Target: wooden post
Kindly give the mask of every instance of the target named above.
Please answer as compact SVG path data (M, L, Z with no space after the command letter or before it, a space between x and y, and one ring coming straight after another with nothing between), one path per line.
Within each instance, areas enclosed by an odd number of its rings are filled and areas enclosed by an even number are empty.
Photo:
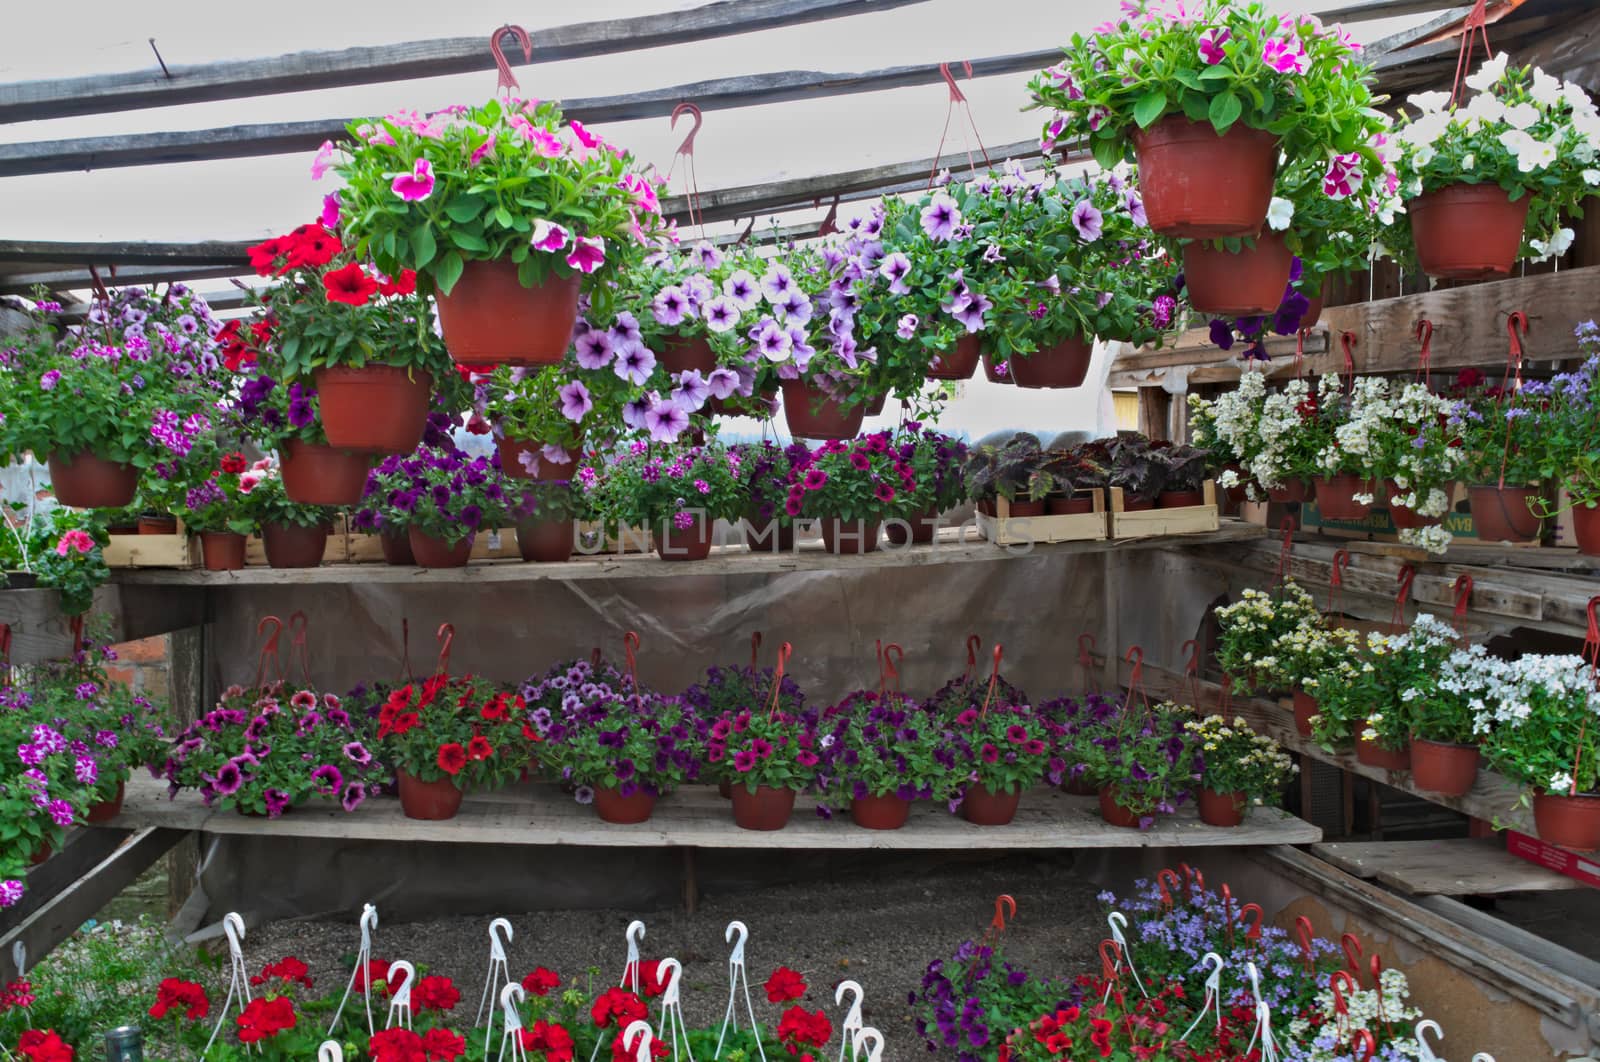
M174 717L179 723L187 724L197 719L205 703L205 627L190 627L171 633L168 646L169 686ZM168 885L168 919L175 917L187 900L193 888L199 859L199 835L191 832L175 845L167 857Z
M1139 430L1152 440L1166 440L1171 438L1169 420L1172 404L1172 395L1160 387L1140 387L1139 392Z

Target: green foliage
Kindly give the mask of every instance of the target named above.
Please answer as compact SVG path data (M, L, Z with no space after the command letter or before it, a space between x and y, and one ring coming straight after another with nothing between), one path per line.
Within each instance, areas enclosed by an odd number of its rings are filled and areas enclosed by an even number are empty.
M649 445L638 441L597 458L579 472L579 484L601 519L624 527L644 527L658 532L669 520L678 528L693 527L698 520L732 519L742 515L747 498L739 487L739 457L714 440L704 445Z

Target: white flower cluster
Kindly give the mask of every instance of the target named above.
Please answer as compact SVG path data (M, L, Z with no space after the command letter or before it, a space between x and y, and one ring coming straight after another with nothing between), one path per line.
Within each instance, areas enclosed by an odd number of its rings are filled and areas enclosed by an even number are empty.
M1389 1030L1413 1029L1423 1012L1408 1004L1409 984L1403 972L1394 968L1385 968L1380 975L1378 990L1363 985L1344 998L1348 1013L1339 1015L1332 986L1320 990L1311 1011L1322 1019L1314 1026L1308 1016L1298 1016L1288 1024L1288 1042L1308 1045L1308 1049L1298 1056L1304 1062L1344 1062L1348 1059L1352 1034L1366 1029L1393 1053L1384 1057L1421 1059L1421 1049L1414 1036L1392 1035Z

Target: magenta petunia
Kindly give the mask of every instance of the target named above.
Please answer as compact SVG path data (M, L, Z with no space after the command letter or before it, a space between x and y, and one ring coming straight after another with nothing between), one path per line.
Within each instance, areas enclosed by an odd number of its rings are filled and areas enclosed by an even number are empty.
M576 237L573 242L573 249L566 259L567 264L585 274L593 274L605 261L605 240L601 237Z
M393 193L405 201L422 201L430 197L435 187L435 181L431 163L426 157L419 157L415 162L411 173L398 175L393 180L391 186Z

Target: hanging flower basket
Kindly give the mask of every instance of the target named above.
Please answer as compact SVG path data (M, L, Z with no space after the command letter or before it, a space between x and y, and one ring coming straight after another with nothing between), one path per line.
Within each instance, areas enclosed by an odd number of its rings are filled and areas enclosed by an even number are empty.
M1452 184L1406 201L1419 263L1426 274L1443 279L1477 279L1509 275L1518 258L1531 202L1529 193L1515 200L1497 184Z
M858 433L866 414L865 406L859 403L847 408L820 388L801 380L783 380L782 385L784 414L790 433L798 437L827 440L852 438Z
M966 335L958 340L953 349L941 354L934 355L926 373L927 378L931 380L960 381L972 378L978 367L981 356L977 335Z
M421 441L432 396L432 375L424 369L409 370L392 366L370 365L359 368L341 366L320 368L314 372L321 420L330 445L340 449L371 454L410 454Z
M1183 247L1185 284L1193 307L1200 312L1233 317L1272 314L1280 304L1289 281L1294 257L1281 233L1263 232L1252 244L1232 253L1207 242L1192 242Z
M650 820L657 798L640 788L628 796L622 796L618 789L607 787L597 787L595 791L594 804L598 817L604 822L616 824L637 824Z
M1013 385L1015 381L1010 374L1008 364L1005 372L1001 372L999 367L1007 363L998 362L992 353L984 351L981 358L986 378L989 382L1004 385Z
M467 262L451 293L437 295L438 316L443 337L453 359L461 365L534 365L559 363L569 347L578 312L579 276L551 276L531 288L519 283L517 264L509 259Z
M970 823L980 826L1003 826L1012 822L1020 803L1022 789L1018 788L1003 792L996 793L981 785L973 784L966 790L962 803L962 817Z
M66 455L52 453L48 460L52 488L61 504L78 508L121 508L131 504L137 490L140 473L134 465L108 461L89 453Z
M1425 517L1404 506L1392 504L1388 499L1405 494L1393 480L1385 480L1383 484L1383 494L1380 500L1388 509L1391 521L1397 529L1408 530L1437 526L1442 522L1442 517Z
M1371 512L1371 504L1355 500L1355 494L1369 492L1372 486L1369 482L1356 475L1342 474L1317 479L1314 484L1317 507L1325 519L1349 521L1363 519Z
M230 532L203 532L200 534L203 565L207 571L226 571L243 569L245 562L246 539L244 535Z
M1311 737L1313 733L1313 727L1312 718L1320 713L1319 705L1315 699L1297 688L1292 695L1294 716L1297 733L1304 737Z
M1498 487L1493 485L1469 486L1469 504L1477 538L1482 542L1532 542L1539 536L1541 522L1530 506L1532 501L1542 495L1539 487Z
M1247 799L1244 793L1219 793L1202 787L1197 794L1197 803L1199 816L1202 822L1208 825L1228 828L1240 826L1243 822Z
M517 536L519 551L524 561L545 563L564 562L570 560L574 551L575 531L575 520L524 520L517 525Z
M1123 828L1139 828L1139 816L1119 803L1115 790L1109 786L1099 790L1099 802L1102 818L1108 824Z
M850 808L851 817L856 825L866 829L883 830L899 829L905 825L909 817L911 801L894 796L869 796L853 798Z
M1420 789L1456 797L1464 796L1470 791L1478 774L1480 755L1478 745L1438 742L1413 737L1411 744L1411 761L1414 785Z
M668 373L675 375L691 370L700 372L704 376L709 375L716 367L716 358L706 338L702 336L687 337L675 337L667 339L658 357L658 365Z
M689 527L677 527L670 518L652 531L654 549L663 561L693 561L704 560L709 556L713 541L714 521L706 519L702 514L695 514Z
M1286 482L1279 486L1267 488L1267 495L1270 501L1281 503L1299 503L1308 500L1312 494L1311 486L1304 480L1300 479L1294 479Z
M290 500L302 504L339 506L356 505L361 501L372 456L339 449L327 445L307 443L297 439L284 442L281 456L281 475L285 492Z
M430 782L421 780L403 770L397 772L398 794L403 813L406 818L435 821L452 819L457 815L463 800L463 793L449 777Z
M1236 123L1220 137L1210 122L1194 122L1173 114L1134 134L1139 188L1150 226L1157 234L1186 239L1216 239L1256 235L1261 229L1271 200L1278 159L1279 138L1269 132Z
M327 525L303 526L297 524L273 522L261 526L261 534L269 567L277 568L312 568L320 566L323 561L330 529Z
M413 526L408 531L410 546L417 565L424 568L455 568L464 567L469 563L475 536L471 533L452 545Z
M792 790L760 785L752 793L746 785L735 785L730 787L730 795L735 823L742 829L757 831L775 831L783 828L791 817L797 794Z
M1029 355L1014 354L1008 362L1008 369L1016 385L1027 388L1071 389L1081 386L1087 375L1093 351L1091 340L1072 336L1051 347L1042 349Z
M1538 836L1549 843L1580 851L1594 851L1600 848L1600 795L1588 794L1569 796L1541 793L1533 797L1533 813Z

